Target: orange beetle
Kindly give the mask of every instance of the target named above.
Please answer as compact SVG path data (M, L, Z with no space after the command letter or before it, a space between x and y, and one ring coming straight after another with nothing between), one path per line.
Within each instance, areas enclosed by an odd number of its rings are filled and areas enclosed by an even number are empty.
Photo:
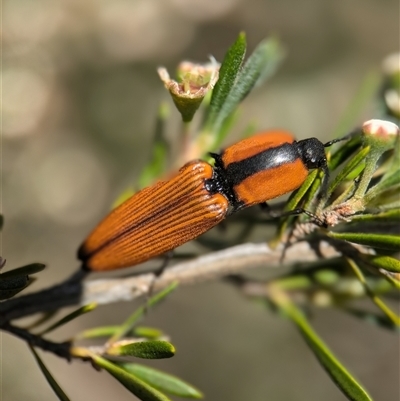
M215 160L215 166L199 160L190 162L183 166L173 178L159 182L138 192L110 213L92 232L78 250L78 257L82 262L83 268L90 271L103 271L132 266L161 255L199 236L221 222L226 216L246 207L262 203L297 189L305 180L310 169L319 168L325 171L327 179L329 172L324 147L329 146L337 140L324 144L315 138L296 141L290 133L283 131L272 131L259 134L239 142L227 148L220 154L210 153Z

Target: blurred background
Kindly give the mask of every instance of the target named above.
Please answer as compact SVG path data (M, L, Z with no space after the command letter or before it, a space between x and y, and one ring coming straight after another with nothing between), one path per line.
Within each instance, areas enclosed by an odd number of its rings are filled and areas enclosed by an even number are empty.
M206 63L210 54L219 61L242 29L247 33L249 52L266 36L276 34L286 47L287 56L282 67L273 79L253 92L243 103L239 120L230 140L251 122L262 128L280 127L292 130L298 138L314 136L324 139L330 137L367 73L372 70L379 71L382 59L391 52L399 50L399 0L285 0L112 0L7 0L3 3L2 200L2 209L5 216L1 253L10 268L33 262L43 262L48 266L30 292L65 279L78 265L75 255L77 247L122 191L134 183L150 154L155 118L160 101L171 103L171 117L168 133L172 139L179 128L179 117L155 71L159 65L166 66L171 73L182 59ZM177 375L202 389L208 400L340 400L345 399L320 367L290 323L245 300L231 287L221 282L178 290L156 310L152 310L144 324L156 326L168 333L177 349L176 358L150 364ZM335 311L315 311L313 323L319 333L377 401L392 401L399 398L399 343L394 335ZM30 400L48 401L56 399L23 342L1 333L0 351L2 368L1 394L3 401ZM76 362L69 364L51 355L43 355L45 361L71 399L129 400L134 398L106 373L96 372L87 364ZM81 329L99 324L118 324L138 306L127 303L103 307L53 334L53 340L64 340Z

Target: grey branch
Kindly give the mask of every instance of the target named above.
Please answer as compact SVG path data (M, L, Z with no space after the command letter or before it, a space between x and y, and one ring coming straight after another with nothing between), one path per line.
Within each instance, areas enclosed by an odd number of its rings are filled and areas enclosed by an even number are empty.
M150 290L157 291L162 289L174 282L178 282L180 286L216 280L225 276L242 273L251 268L262 266L269 269L281 266L283 247L281 243L275 250L264 243L260 244L246 243L180 263L168 268L160 275L153 273L146 273L130 277L83 280L88 273L81 270L77 271L66 281L35 293L13 298L4 302L0 303L0 327L12 320L39 313L54 311L67 306L84 305L93 302L100 304L106 304L123 301L131 301L141 296L149 294ZM298 262L312 262L324 258L330 258L340 256L333 246L323 241L318 242L318 248L307 241L303 241L290 246L285 253L284 264L292 264Z
M167 269L158 277L153 273L146 273L138 276L110 279L95 279L84 282L81 300L81 306L93 302L100 304L107 304L122 301L130 301L148 293L151 288L158 291L177 281L180 286L215 280L228 275L237 274L258 266L263 266L269 269L278 267L282 264L281 260L283 250L283 246L273 249L265 243L258 244L247 243L213 253L185 262L180 263ZM287 250L284 259L284 264L292 264L296 262L314 262L322 257L329 258L339 256L338 252L326 242L319 243L319 256L307 241L292 244Z

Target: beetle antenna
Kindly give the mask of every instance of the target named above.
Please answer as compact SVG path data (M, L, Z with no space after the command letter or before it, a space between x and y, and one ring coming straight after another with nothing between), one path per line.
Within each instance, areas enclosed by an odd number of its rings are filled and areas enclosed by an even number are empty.
M330 173L327 163L323 164L325 165L320 166L320 168L324 173L324 175L321 186L321 189L318 197L321 199L326 193L327 195L328 187L329 183ZM357 127L344 136L340 138L334 139L330 141L325 143L323 146L325 147L329 147L338 142L351 139L360 133L360 129L361 128Z
M344 136L340 138L335 139L325 143L324 146L325 147L329 147L338 142L351 139L356 135L360 133L360 128L356 128Z

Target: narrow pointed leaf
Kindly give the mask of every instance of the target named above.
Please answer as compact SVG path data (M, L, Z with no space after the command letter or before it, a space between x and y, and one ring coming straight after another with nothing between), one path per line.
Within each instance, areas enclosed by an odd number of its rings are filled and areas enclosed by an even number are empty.
M97 355L93 354L91 356L94 362L100 367L104 369L109 373L116 379L129 391L143 401L171 401L168 397L142 380L118 366L103 358Z
M382 212L375 214L364 214L352 217L352 219L351 223L357 223L361 221L372 222L388 221L388 222L397 221L400 223L400 208L396 208L398 209L389 210L384 212Z
M214 132L219 132L221 127L226 119L235 111L238 106L245 98L255 85L265 76L271 73L277 66L283 57L283 52L279 42L275 39L266 39L260 43L248 59L239 73L216 118L214 126ZM222 135L219 135L215 146L219 146L223 139Z
M25 327L26 330L30 330L40 326L56 315L59 312L56 310L55 310L48 312L44 313L40 316L34 321L30 324L26 326Z
M212 128L219 113L236 79L244 58L246 50L246 36L242 31L238 37L234 44L231 46L226 54L221 66L219 73L219 78L214 88L209 108L209 112L206 123L207 130L214 132L217 131Z
M229 133L239 119L239 113L236 111L234 111L223 121L217 135L214 137L209 149L207 149L208 152L211 148L211 150L220 149L222 145L223 139L226 138ZM210 158L208 162L212 163L214 162L214 158ZM209 156L207 152L205 156Z
M388 204L382 204L381 202L380 207L385 211L389 211L393 209L399 209L400 207L400 199L397 200Z
M383 211L387 211L400 208L400 199L399 195L400 191L400 182L396 185L391 187L385 191L379 193L376 197L370 198L368 196L364 199L365 203L372 207L372 208L376 207Z
M32 346L29 346L33 354L35 359L38 364L40 369L45 377L50 386L53 390L57 396L59 400L64 401L69 401L69 399L62 389L58 384L45 365L35 350Z
M303 184L299 189L292 193L286 205L284 210L287 211L293 210L297 207L308 191L312 185L317 176L318 172L316 169L309 174L307 178ZM277 231L277 237L278 239L282 236L289 224L291 217L287 218L282 218Z
M107 337L114 335L120 328L120 326L115 325L113 326L103 326L97 327L90 329L84 330L74 337L76 339L86 339L90 338Z
M166 341L156 340L147 341L135 342L129 344L123 345L114 345L110 347L107 351L108 355L129 356L133 356L138 358L149 359L161 359L170 358L175 355L175 350L174 346L170 343Z
M369 147L366 147L356 154L344 167L335 178L329 187L328 196L329 197L339 184L358 166L362 163L368 153L369 153L370 149Z
M338 148L335 152L333 152L328 163L330 171L332 171L338 167L338 166L344 162L351 156L356 153L361 144L361 135L353 138L343 145Z
M384 271L381 270L381 274L383 274L385 278L393 287L398 289L399 291L400 289L400 280L398 279L397 279L388 273L384 274Z
M389 283L395 288L400 290L400 280L395 276L399 274L397 273L393 273L386 270L381 269L380 268L379 273L384 276L385 280Z
M335 383L350 401L372 401L369 395L355 379L339 361L325 344L319 337L309 324L303 313L288 299L284 293L272 291L272 299L295 324L311 349L323 367Z
M41 335L48 333L65 324L75 319L80 316L92 311L93 310L97 307L97 303L94 302L92 303L79 308L71 313L67 315L52 325L41 332Z
M306 275L295 275L293 276L283 277L283 278L275 280L275 285L276 285L281 289L285 291L302 290L311 288L314 284L312 278Z
M249 93L254 86L273 73L283 58L283 50L278 40L274 38L270 38L262 41L256 48L245 63L241 71L239 72L237 81L235 82L234 89L230 92L228 96L232 102L240 103Z
M285 50L282 45L280 41L275 37L269 37L271 38L264 39L259 45L256 50L264 53L265 62L262 67L260 72L259 77L255 84L257 86L261 85L265 81L275 74L278 68L281 64L285 56ZM244 69L248 66L246 62Z
M29 277L25 275L24 276L10 277L6 280L0 280L0 300L2 300L10 298L26 288L29 283Z
M400 250L400 236L392 235L379 234L363 233L344 233L330 232L326 234L335 239L342 240L372 247L377 248L396 251Z
M137 337L139 337L151 339L155 339L160 338L164 334L161 330L151 327L138 326L133 329L133 334Z
M399 260L389 256L381 255L362 255L362 260L366 262L371 265L375 266L377 268L381 268L391 272L400 273L400 262Z
M384 295L392 291L393 289L392 287L400 288L400 281L394 280L392 276L394 274L380 268L379 272L382 278L374 277L367 277L365 281L367 282L369 287L375 294ZM357 260L359 262L358 257Z
M75 336L76 339L103 337L109 337L114 335L120 328L120 326L115 325L113 326L102 326L82 331L79 335ZM144 338L153 339L160 338L164 333L160 330L155 328L138 326L133 328L132 332L127 334L131 334L136 337L140 337Z
M165 298L170 293L177 288L178 284L179 283L175 282L161 291L148 300L147 305L140 307L121 325L119 330L109 339L108 344L110 344L117 341L133 329L134 326L138 321L144 314L148 308L154 306Z
M34 274L39 272L43 270L45 267L45 265L40 263L33 263L5 272L1 274L0 275L0 281L5 280L11 277L21 276Z
M122 363L121 367L155 388L161 391L184 398L188 398L199 399L203 398L202 393L197 389L188 383L175 376L166 373L159 370L138 364L130 363Z
M366 291L371 299L375 304L396 326L400 326L400 318L377 294L377 289L372 287L367 281L362 271L354 259L346 258L347 261L356 276L363 285Z
M370 200L394 186L399 185L400 181L400 169L394 173L387 177L383 179L377 184L369 190L365 196L368 202Z
M376 295L372 294L371 298L376 305L390 320L395 326L400 327L400 318L381 298Z
M15 276L15 277L11 276L7 279L3 280L0 280L0 300L5 300L10 298L14 296L31 285L35 280L34 278L24 275Z

